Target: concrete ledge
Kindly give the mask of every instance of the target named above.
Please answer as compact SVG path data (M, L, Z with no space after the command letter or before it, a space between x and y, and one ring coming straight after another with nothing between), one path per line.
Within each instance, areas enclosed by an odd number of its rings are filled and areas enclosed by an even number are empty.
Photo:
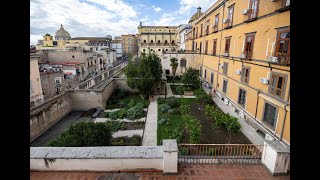
M136 159L140 158L147 159L163 158L163 150L162 146L116 146L112 147L30 147L30 159L116 159L120 158L129 159Z

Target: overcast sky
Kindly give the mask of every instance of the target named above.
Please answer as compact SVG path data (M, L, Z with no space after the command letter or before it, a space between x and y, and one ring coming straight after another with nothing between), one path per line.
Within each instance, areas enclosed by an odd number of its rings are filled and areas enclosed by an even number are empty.
M190 17L195 13L198 6L202 7L202 12L204 12L218 0L51 0L30 0L30 44L37 44L37 40L42 39L43 35L48 33L54 36L55 32L60 28L60 24L63 24L64 28L70 33L71 37L80 37L89 36L104 37L109 34L113 37L129 33L134 34L138 33L137 28L141 20L143 25L166 25L171 26L182 24L187 24Z

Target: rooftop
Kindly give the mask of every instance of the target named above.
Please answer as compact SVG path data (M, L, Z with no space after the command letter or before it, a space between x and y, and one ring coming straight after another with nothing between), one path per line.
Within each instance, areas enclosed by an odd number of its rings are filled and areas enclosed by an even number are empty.
M105 40L108 38L106 37L74 37L76 38L71 38L71 40Z

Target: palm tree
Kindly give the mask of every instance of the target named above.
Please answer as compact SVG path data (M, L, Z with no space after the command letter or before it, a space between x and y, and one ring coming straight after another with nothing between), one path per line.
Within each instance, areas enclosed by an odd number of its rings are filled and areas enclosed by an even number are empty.
M174 81L176 72L178 65L178 59L174 57L170 59L171 63L170 66L172 67L173 79L173 84L174 86Z

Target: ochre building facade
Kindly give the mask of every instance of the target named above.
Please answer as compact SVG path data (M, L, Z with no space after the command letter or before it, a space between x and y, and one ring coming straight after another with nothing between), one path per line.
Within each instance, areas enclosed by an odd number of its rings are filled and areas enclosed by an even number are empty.
M192 31L188 33L186 45L188 51L200 53L198 57L201 78L207 85L211 87L221 99L238 113L242 117L249 119L258 126L261 131L272 136L285 144L290 146L290 0L265 1L263 0L219 0L212 6L193 23Z

